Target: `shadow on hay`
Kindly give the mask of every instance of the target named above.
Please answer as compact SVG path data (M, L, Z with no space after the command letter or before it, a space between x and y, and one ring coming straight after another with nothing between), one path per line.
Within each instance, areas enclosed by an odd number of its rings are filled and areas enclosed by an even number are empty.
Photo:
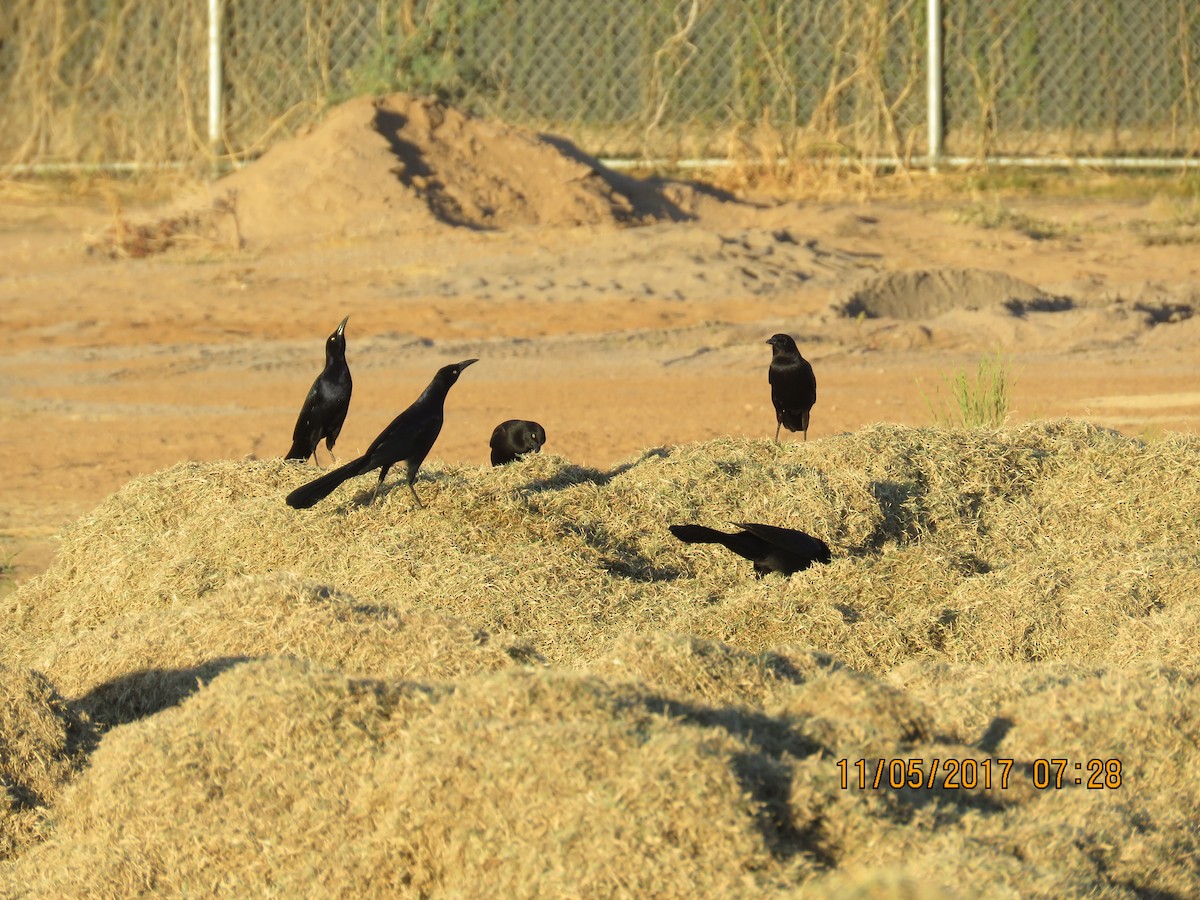
M665 459L670 456L670 451L662 446L644 450L636 460L621 464L606 472L593 468L569 464L564 466L549 478L532 481L519 488L518 492L527 496L550 491L562 490L582 484L590 484L600 487L606 486L614 479L652 458Z
M1006 717L999 716L992 719L984 733L977 741L976 746L985 753L995 754L1004 739L1015 725L1014 721Z
M645 450L635 460L621 464L608 471L568 463L549 477L530 481L516 489L517 493L527 498L545 492L565 490L579 485L590 484L599 487L607 486L612 480L652 458L667 459L671 452L662 446ZM404 480L402 466L396 466L382 485L378 485L377 477L347 500L336 503L336 511L343 513L353 508L360 508L383 502L395 491L401 491L412 507L416 508ZM436 501L440 491L457 482L461 483L461 476L454 473L422 470L414 485L426 506Z
M888 542L902 545L917 541L923 534L936 534L939 529L938 519L928 504L928 488L919 481L876 480L869 483L869 488L879 505L881 519L855 555L871 551L878 552ZM987 498L983 493L976 491L960 493L958 500L957 516L976 522L976 530L983 534L986 530L978 520ZM993 568L987 561L973 554L961 553L957 561L959 567L965 575L987 574Z
M732 770L741 787L756 803L755 824L773 858L784 861L803 854L823 868L832 868L837 862L824 848L822 816L802 828L796 820L790 803L795 772L790 761L817 755L833 760L834 749L798 732L789 720L745 707L731 706L710 706L648 692L639 692L636 696L627 698L622 705L639 707L655 715L708 729L719 729L754 750L735 754L732 760ZM758 657L781 682L803 686L810 678L782 654L766 653ZM817 661L821 668L831 672L845 667L836 657L818 654Z
M676 567L656 565L632 542L614 535L601 523L563 523L564 531L576 535L589 547L597 553L599 566L612 575L640 582L669 582L684 577L684 571Z
M890 541L901 544L916 540L924 530L934 530L924 503L926 492L918 482L912 481L876 480L869 483L869 489L879 504L881 520L865 541L863 549L877 551Z
M551 477L531 481L516 489L518 493L527 496L545 492L562 490L583 484L590 484L600 487L606 486L615 478L652 458L668 459L670 453L667 448L657 447L645 450L635 460L621 464L606 472L590 467L568 464L556 471ZM460 476L451 473L432 471L423 471L414 483L420 495L422 485L428 492L433 484L440 491L446 484L459 480ZM378 489L377 501L382 502L395 491L400 490L412 501L404 481L402 466L394 467L388 478ZM376 481L339 506L343 510L351 506L368 506L376 497ZM423 502L435 500L437 495L422 497ZM396 476L397 467L401 473Z
M254 658L246 656L233 656L213 659L197 666L181 669L148 669L126 674L99 685L70 703L73 711L86 714L99 728L106 729L133 722L179 704L223 672Z
M84 768L87 757L99 743L99 734L95 723L79 713L61 695L47 676L37 670L29 670L29 677L61 724L65 741L52 756L68 762L72 776ZM0 796L8 798L7 813L11 815L50 807L55 800L47 794L47 785L31 777L32 770L13 762L23 755L19 750L15 753L12 741L19 743L22 738L19 726L15 732L0 734L0 786L3 790ZM11 832L6 834L9 824L0 813L0 862L12 858ZM39 754L39 761L53 765L53 761Z
M755 802L755 825L773 859L784 862L803 855L824 870L838 866L837 842L827 834L827 818L819 812L799 822L793 804L793 788L797 776L796 762L813 757L834 774L837 760L847 754L844 747L830 746L800 731L801 722L771 716L743 707L711 707L654 694L641 694L634 702L656 715L710 729L719 729L753 749L733 755L731 769L741 788ZM910 820L916 809L935 804L938 821L946 825L969 815L1001 815L1017 798L998 797L979 791L895 789L884 788L878 792L885 802L880 814L900 824ZM934 738L916 721L901 738L901 747L930 747ZM786 674L791 665L781 659L781 676L798 684L807 680L793 669L790 679Z
M732 770L742 788L756 803L755 823L772 858L785 861L803 853L825 869L836 865L836 860L824 851L820 833L822 822L820 816L809 827L801 828L794 817L790 801L795 771L784 755L797 759L817 755L834 759L834 750L796 732L786 721L747 709L708 707L653 694L642 694L637 702L651 713L705 728L717 728L753 747L757 751L735 754ZM802 683L805 679L792 669L794 683Z

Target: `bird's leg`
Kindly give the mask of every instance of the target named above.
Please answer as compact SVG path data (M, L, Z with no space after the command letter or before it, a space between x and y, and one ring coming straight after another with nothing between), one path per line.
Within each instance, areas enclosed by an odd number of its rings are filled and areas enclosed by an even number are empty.
M803 432L803 438L806 443L807 440L807 430L806 428Z
M385 477L390 467L385 465L381 469L379 478L374 491L369 505L374 503L382 486Z
M326 439L325 444L331 461L330 463L331 467L336 466L337 462L337 459L330 444L328 439Z
M779 436L782 422L777 422L777 428L774 439L777 444L779 443Z
M422 503L416 491L415 492L415 487L412 481L408 481L408 485L416 502L418 507L424 508L424 504Z
M411 460L406 461L407 475L407 483L419 508L423 508L424 506L416 492L414 484L419 470L419 462L415 463Z

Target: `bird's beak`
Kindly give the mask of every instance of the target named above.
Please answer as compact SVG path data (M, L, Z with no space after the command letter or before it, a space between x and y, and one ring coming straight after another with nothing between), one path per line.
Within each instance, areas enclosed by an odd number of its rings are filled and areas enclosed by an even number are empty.
M342 336L344 332L345 327L348 321L349 316L344 317L341 321L334 332L339 336Z
M766 341L764 342L767 344L772 345L774 344L774 340L773 338Z
M471 359L465 360L457 364L460 371L473 364L479 361L478 359Z

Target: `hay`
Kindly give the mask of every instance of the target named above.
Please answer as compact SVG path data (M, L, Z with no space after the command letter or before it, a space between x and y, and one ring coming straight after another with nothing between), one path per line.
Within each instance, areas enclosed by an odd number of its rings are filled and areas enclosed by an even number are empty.
M728 894L753 883L747 876L770 859L740 780L738 759L754 750L721 729L676 723L635 693L610 691L597 682L576 677L519 674L462 679L452 691L353 679L293 662L269 661L238 667L177 708L111 733L65 804L53 840L23 861L19 871L36 895L259 892L266 886L280 894L403 892L469 894L484 881L501 896L532 896L565 891L683 894L690 888ZM689 778L672 777L685 764Z
M367 507L373 476L349 482L315 509L297 513L281 501L311 470L274 461L182 465L131 483L66 531L56 564L0 601L9 636L0 657L14 672L36 667L107 731L75 786L53 802L50 840L22 853L0 887L29 883L36 894L305 891L467 893L480 883L515 896L553 893L937 896L975 883L1000 896L1196 894L1200 679L1194 635L1200 611L1200 440L1184 436L1148 443L1066 420L993 432L876 427L803 445L731 440L651 450L607 472L544 455L494 470L427 462L422 474L423 510L393 486ZM755 580L738 556L673 540L666 523L750 521L804 528L832 545L835 560L792 577ZM1015 760L1009 786L864 790L840 786L837 760L930 759ZM1122 760L1122 787L1038 790L1030 779L1036 759Z
M5 787L6 801L0 805L0 861L17 855L40 837L45 813L81 764L86 746L92 736L90 726L71 710L44 676L32 671L21 671L0 667L0 783Z
M98 724L109 725L132 721L177 703L219 673L246 660L271 655L289 655L351 674L399 679L449 679L523 663L538 663L537 654L527 647L436 613L367 605L324 586L302 582L293 576L247 576L204 595L186 607L130 613L50 646L39 656L39 665L54 672L62 690L81 699L78 705Z

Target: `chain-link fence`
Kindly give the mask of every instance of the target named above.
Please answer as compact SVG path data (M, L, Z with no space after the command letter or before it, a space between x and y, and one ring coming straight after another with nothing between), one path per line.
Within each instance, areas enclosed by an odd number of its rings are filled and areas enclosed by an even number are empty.
M215 145L208 136L208 0L6 0L0 15L0 163L210 163L214 156L245 159L316 119L330 105L358 94L405 90L436 94L477 112L567 136L595 156L680 158L746 156L892 158L910 162L927 155L927 0L297 0L281 3L229 0L219 3L221 128ZM975 158L1037 155L1189 158L1200 145L1200 2L1185 0L943 0L945 153Z

